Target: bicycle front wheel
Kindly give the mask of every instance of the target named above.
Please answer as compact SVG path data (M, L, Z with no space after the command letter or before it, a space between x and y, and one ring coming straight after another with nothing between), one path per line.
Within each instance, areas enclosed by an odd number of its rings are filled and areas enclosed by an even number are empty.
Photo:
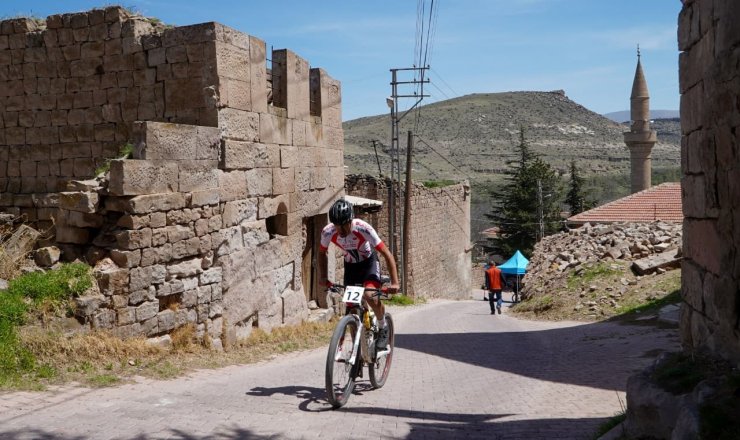
M394 325L390 313L385 312L385 324L388 328L388 344L386 350L376 354L377 358L375 362L369 365L369 379L374 388L381 388L386 382L391 366L394 350Z
M350 363L351 357L354 347L354 338L358 330L358 324L356 319L351 315L347 315L340 320L333 334L329 348L326 363L326 390L329 403L335 408L343 406L348 400L354 388L355 383L354 373L355 371L354 364ZM355 364L359 362L360 355L359 352L355 360Z

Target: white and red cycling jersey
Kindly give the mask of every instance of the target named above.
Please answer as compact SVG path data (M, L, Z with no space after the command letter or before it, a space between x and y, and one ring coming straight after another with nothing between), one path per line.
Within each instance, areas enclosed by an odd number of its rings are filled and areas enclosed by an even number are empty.
M330 243L334 243L338 247L343 250L345 263L357 263L362 262L368 259L373 255L373 251L382 249L385 245L371 225L364 221L359 219L353 219L350 232L347 236L343 237L339 234L339 230L334 224L330 223L323 228L321 235L321 250L326 251Z

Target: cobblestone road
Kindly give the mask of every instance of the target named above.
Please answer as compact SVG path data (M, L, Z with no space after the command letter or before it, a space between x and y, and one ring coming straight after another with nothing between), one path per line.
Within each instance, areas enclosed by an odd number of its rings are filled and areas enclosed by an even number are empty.
M569 439L590 438L598 425L621 409L627 375L649 364L660 350L678 350L677 330L645 326L536 322L518 320L506 315L489 315L487 302L471 301L437 301L421 306L394 310L397 332L397 349L392 370L385 388L370 391L368 381L361 380L345 408L331 411L323 391L325 349L287 355L265 363L198 372L175 380L141 382L108 389L61 388L43 393L8 393L0 395L0 439L327 439Z

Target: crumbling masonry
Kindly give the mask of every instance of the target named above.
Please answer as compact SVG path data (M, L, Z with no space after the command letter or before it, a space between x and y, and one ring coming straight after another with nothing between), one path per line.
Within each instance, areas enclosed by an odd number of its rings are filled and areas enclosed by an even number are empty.
M100 262L97 273L102 294L79 299L79 310L88 327L113 330L122 335L159 335L192 322L201 335L208 333L217 345L248 333L254 325L265 328L298 321L308 316L307 300L316 299L312 238L325 223L328 205L344 190L340 84L289 50L273 50L271 70L267 68L264 42L214 22L166 29L116 6L87 12L49 16L43 24L26 18L0 21L0 209L22 216L43 230L55 224L56 240L67 258L81 257ZM111 161L108 181L94 180L96 168L115 156L128 141L134 146L133 159Z
M682 294L684 301L681 317L681 334L683 343L688 352L706 351L715 356L727 358L740 366L740 160L740 83L737 78L740 61L740 4L736 1L703 1L685 0L679 18L678 34L680 74L682 146L682 183L684 222L684 257L682 269Z

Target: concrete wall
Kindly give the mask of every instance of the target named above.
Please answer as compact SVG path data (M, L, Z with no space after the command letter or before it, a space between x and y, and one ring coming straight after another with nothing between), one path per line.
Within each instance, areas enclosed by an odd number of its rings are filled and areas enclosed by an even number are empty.
M411 202L411 216L409 258L409 295L430 298L469 298L471 286L470 203L469 187L463 183L440 188L426 188L421 185L414 185L412 189ZM366 176L348 176L345 182L347 194L384 201L383 209L379 213L371 214L365 219L375 226L382 238L387 242L388 230L387 193L390 182Z
M319 228L331 203L343 192L343 135L341 125L341 91L339 83L289 50L273 50L271 70L266 63L265 43L215 22L163 30L116 7L50 17L43 30L27 19L0 22L0 77L7 76L0 109L6 123L0 143L0 162L3 210L56 224L55 242L63 249L65 260L80 257L94 263L102 294L78 299L78 316L88 328L110 329L122 335L162 335L191 322L218 345L248 334L254 326L267 329L307 317L307 300L318 294L304 290L303 269L313 267L306 257L308 227ZM126 141L134 145L134 159L112 160L109 174L94 180L78 181L93 176L94 167L114 155Z
M682 293L685 303L682 309L681 333L684 346L690 350L707 350L713 354L740 362L740 88L738 69L740 61L740 3L733 0L685 0L679 19L680 78L682 141L682 167L684 174L682 181L684 222L684 260L682 270Z

